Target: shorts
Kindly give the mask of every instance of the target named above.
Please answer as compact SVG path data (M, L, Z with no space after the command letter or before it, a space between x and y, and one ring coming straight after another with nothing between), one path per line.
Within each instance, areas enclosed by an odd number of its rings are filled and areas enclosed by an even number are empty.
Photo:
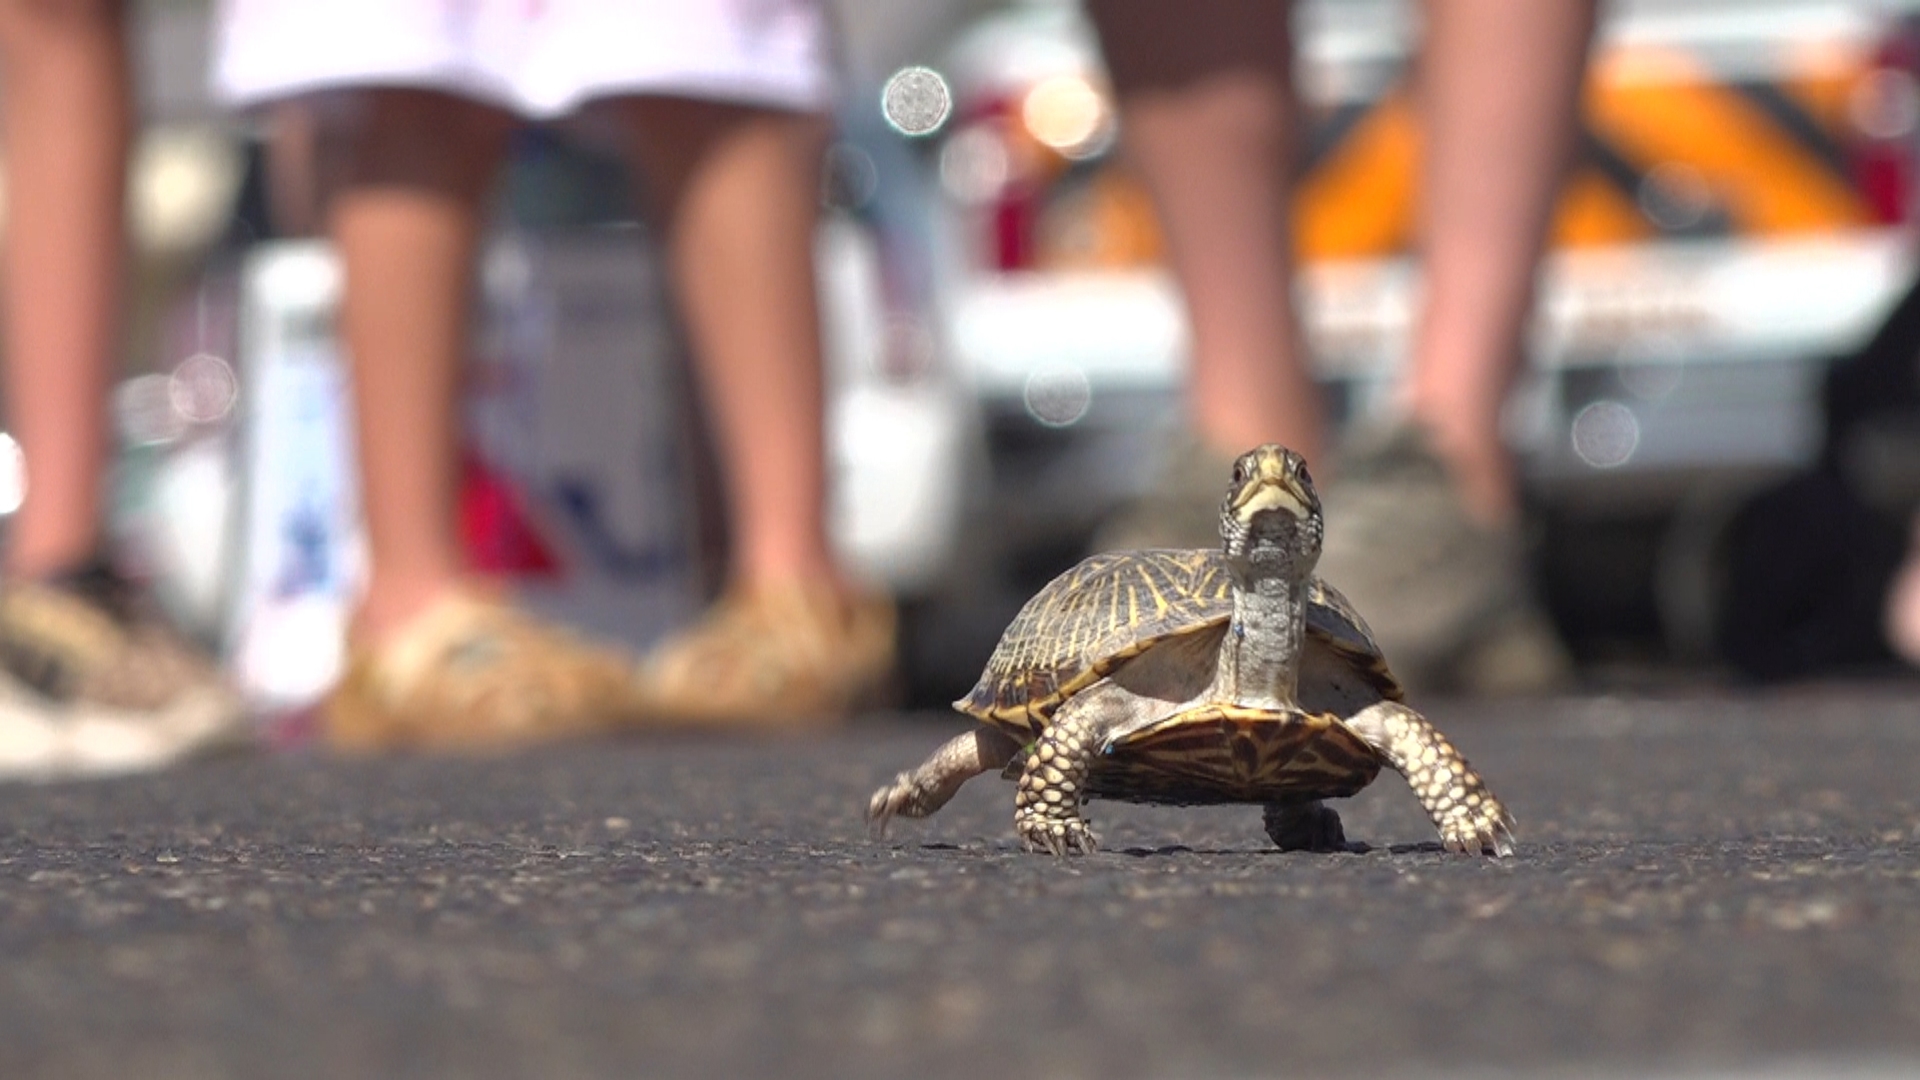
M534 120L559 117L598 97L661 94L808 111L830 108L834 87L828 56L828 20L819 0L251 0L221 0L213 70L214 92L230 105L247 106L314 91L394 86L440 90L502 107Z

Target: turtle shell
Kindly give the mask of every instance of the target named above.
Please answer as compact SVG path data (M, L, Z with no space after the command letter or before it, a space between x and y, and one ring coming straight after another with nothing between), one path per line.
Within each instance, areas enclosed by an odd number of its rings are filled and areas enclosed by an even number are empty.
M1223 554L1209 549L1150 549L1093 555L1054 579L1023 606L1007 628L975 687L954 705L958 710L1017 734L1036 734L1065 700L1160 641L1223 626L1232 615L1232 579ZM1307 637L1303 678L1356 679L1381 697L1399 701L1403 694L1365 623L1336 589L1315 577L1308 584Z

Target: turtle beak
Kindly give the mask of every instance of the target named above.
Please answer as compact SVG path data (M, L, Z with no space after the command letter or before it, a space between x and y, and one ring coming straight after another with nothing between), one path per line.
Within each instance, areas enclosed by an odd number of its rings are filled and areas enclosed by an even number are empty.
M1243 524L1250 524L1258 513L1277 510L1284 511L1297 519L1306 519L1310 514L1314 500L1298 479L1291 475L1283 458L1277 454L1262 454L1258 462L1258 472L1232 497L1231 508L1236 518Z

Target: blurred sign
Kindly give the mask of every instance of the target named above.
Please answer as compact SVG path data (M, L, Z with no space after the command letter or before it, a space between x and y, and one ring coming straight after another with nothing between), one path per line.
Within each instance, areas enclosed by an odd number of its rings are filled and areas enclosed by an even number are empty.
M641 647L689 614L699 598L685 468L675 341L656 275L636 229L598 229L538 235L511 233L496 241L484 258L482 316L468 379L459 512L461 538L473 569L507 579L524 605L599 635ZM336 259L323 243L265 244L249 260L243 287L247 447L240 587L234 611L237 674L244 688L268 709L297 707L318 699L340 674L345 623L362 580L364 543L353 461L347 376L333 326L342 278Z

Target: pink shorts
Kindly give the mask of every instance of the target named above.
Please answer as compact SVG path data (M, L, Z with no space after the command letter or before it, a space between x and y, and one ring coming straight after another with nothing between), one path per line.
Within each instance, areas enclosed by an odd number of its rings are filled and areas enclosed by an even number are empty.
M811 111L828 108L833 92L826 17L819 0L245 0L221 0L213 78L216 91L228 103L244 106L311 91L379 86L405 86L448 91L541 119L561 116L592 99L636 94L664 94Z

